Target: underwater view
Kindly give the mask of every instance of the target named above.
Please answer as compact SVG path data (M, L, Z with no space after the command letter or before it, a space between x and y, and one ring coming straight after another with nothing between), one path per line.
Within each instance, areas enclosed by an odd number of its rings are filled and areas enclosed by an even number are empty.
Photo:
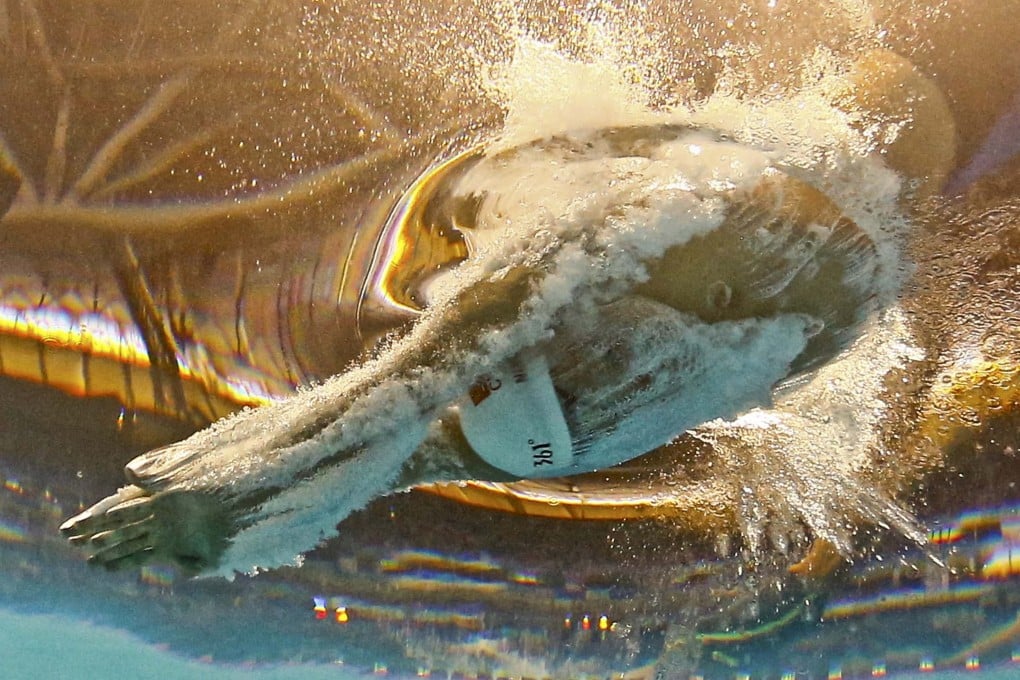
M1018 0L784 0L649 2L366 0L128 3L0 0L0 643L3 677L609 679L1020 678L1020 29Z

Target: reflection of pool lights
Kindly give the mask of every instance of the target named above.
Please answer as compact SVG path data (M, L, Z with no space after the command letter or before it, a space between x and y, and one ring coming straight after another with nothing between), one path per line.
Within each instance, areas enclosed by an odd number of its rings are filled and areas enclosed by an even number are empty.
M611 620L608 615L604 614L600 615L596 621L591 614L584 614L580 620L579 627L580 631L590 631L594 628L603 633L616 630L617 622ZM565 630L572 630L574 626L573 616L568 615L563 618L563 626Z
M540 581L537 576L531 574L515 573L510 578L511 582L521 585L539 585Z
M954 521L930 533L930 540L933 545L957 545L969 539L974 543L973 549L980 567L980 576L985 579L1004 579L1020 573L1020 508L1012 505L998 508L973 510L963 513Z
M447 591L468 592L493 595L507 590L508 586L505 582L493 581L477 581L443 573L415 576L400 576L393 578L389 581L390 587L399 590L404 590L413 592L430 593Z
M934 662L931 658L925 657L920 661L919 666L919 670L923 672L929 672L934 671L935 666Z
M323 598L317 596L313 598L314 605L313 608L315 618L319 620L323 620L327 617L326 603L324 598Z
M1012 505L1000 508L984 509L970 511L963 513L953 522L945 527L930 531L929 538L933 544L948 544L958 542L968 537L979 537L990 532L995 532L1006 538L1020 540L1020 508Z
M27 540L28 534L24 528L12 523L0 521L0 542L13 543L22 543Z
M1003 541L994 548L990 555L984 562L981 572L982 576L987 579L1004 579L1014 575L1020 573L1020 544Z
M173 583L174 572L172 568L166 566L156 565L145 565L140 568L139 575L139 580L145 584L162 588L169 588Z
M966 661L965 666L967 670L980 670L980 662L979 658L975 655L969 657Z
M132 363L147 366L149 362L144 340L124 310L114 310L121 312L122 320L93 312L74 313L64 309L52 307L37 307L19 308L4 304L0 306L0 334L29 338L54 346L90 354L94 356L106 356L119 362Z
M992 586L985 584L964 584L949 590L931 591L916 589L894 591L882 593L874 597L839 600L826 607L822 615L822 621L829 621L923 607L932 607L976 601L986 594L992 592Z
M122 378L102 380L91 374L98 369L85 361L86 357L107 360L124 369L132 368L147 372L152 368L144 338L125 307L113 305L101 312L79 309L83 305L63 299L43 307L20 299L6 291L5 296L18 300L18 305L0 304L0 341L8 337L13 344L0 344L0 348L14 357L4 363L4 373L16 378L48 384L76 396L116 396L125 401L131 395L130 407L155 408L146 402L143 390L123 382L133 380L124 373ZM216 353L200 339L174 348L178 374L182 380L197 384L204 390L237 406L265 404L291 391L290 387L251 367L243 357ZM39 349L27 349L15 343L26 340L37 345ZM215 412L208 415L217 417L223 413ZM216 339L208 338L210 346Z
M380 569L385 572L404 572L425 570L476 575L497 575L502 573L502 567L495 562L478 559L471 560L454 558L438 552L423 550L410 550L400 552L387 559L380 560Z
M345 625L355 620L388 623L408 623L425 626L441 626L476 631L484 629L484 616L479 613L467 613L445 610L417 609L408 611L399 606L371 604L360 601L354 603L335 597L314 596L313 601L313 615L315 619Z
M444 180L466 160L477 158L477 152L468 152L448 160L422 175L408 190L389 216L373 259L375 263L369 275L369 285L373 292L372 297L398 309L414 313L420 312L420 304L413 300L413 282L425 274L434 274L436 267L462 261L467 255L467 249L462 239L451 233L445 237L434 234L435 225L427 223L423 215L426 207ZM420 242L427 241L427 248Z

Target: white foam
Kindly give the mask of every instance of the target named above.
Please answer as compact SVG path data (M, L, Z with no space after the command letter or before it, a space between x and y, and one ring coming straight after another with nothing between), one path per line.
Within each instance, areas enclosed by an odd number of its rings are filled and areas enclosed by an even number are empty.
M491 151L499 151L570 130L595 129L620 125L631 125L654 122L655 115L648 106L648 94L639 84L625 79L623 69L608 66L610 62L588 62L572 59L549 44L523 38L517 42L513 57L509 63L490 70L484 82L488 95L506 109L505 124L499 136L488 145Z
M715 227L723 219L726 192L753 188L773 162L772 155L760 149L717 139L710 133L692 132L658 146L650 157L612 155L605 140L598 137L595 129L560 131L574 144L587 148L582 152L538 146L523 146L508 160L488 150L489 160L473 166L457 184L457 194L483 196L474 229L465 231L475 253L484 258L491 244L515 237L527 240L540 228L565 239L577 236L569 231L587 228L608 247L631 248L642 258L658 257L668 246L680 244ZM612 228L595 232L590 226L614 218Z
M659 219L687 221L690 235L715 225L720 204L656 202L655 191L635 192L632 178L702 194L755 183L765 167L776 166L823 191L871 237L879 256L874 286L878 307L894 305L871 323L869 333L839 359L784 391L784 403L778 410L755 409L731 422L717 421L705 430L731 458L753 493L742 502L744 529L752 545L759 545L769 522L788 528L800 522L848 551L851 524L862 519L891 525L916 539L922 536L908 513L869 486L865 474L886 406L881 399L884 375L893 368L918 357L920 352L894 302L907 270L900 244L909 226L898 207L903 182L874 152L878 133L896 135L896 129L862 130L853 113L834 106L832 93L840 90L846 66L830 53L819 49L805 65L804 87L783 97L746 97L724 88L693 106L652 109L646 85L622 79L613 59L580 61L559 56L551 46L524 41L495 83L499 101L507 108L506 125L492 153L542 137L558 136L581 140L591 128L660 124L685 124L728 135L734 142L718 141L710 131L696 143L690 138L664 146L654 157L607 160L595 148L592 163L542 161L534 149L520 152L514 163L480 165L463 179L465 193L490 191L482 206L481 232L540 221L554 229L570 220L555 221L605 199L602 206L643 204L644 210L631 212L612 238L644 242L650 255L672 237L653 227ZM871 19L853 2L844 7L864 27ZM661 420L684 412L683 405L672 403L666 413L646 414ZM477 232L475 245L484 250L490 236ZM640 417L626 424L639 430L650 422ZM606 106L592 100L603 94L612 99ZM749 352L747 364L764 359Z
M806 525L814 537L824 537L849 555L855 526L863 520L889 526L922 544L927 538L912 516L876 486L869 475L872 454L880 447L880 425L889 405L882 400L887 372L924 357L901 309L893 305L877 316L850 350L777 396L775 407L767 411L753 410L733 420L713 420L696 429L695 435L711 443L733 476L733 485L741 489L741 520L745 537L754 549L762 548L766 534L773 531L773 544L796 541L800 524ZM774 537L775 526L794 535Z

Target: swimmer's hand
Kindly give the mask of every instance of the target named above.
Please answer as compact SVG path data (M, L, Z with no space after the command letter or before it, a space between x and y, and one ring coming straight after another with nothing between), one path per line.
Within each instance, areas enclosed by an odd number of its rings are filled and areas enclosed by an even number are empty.
M60 528L62 533L89 553L89 562L113 570L132 568L152 562L173 563L189 574L194 574L216 567L234 529L224 506L211 495L193 491L167 491L154 493L130 484L67 521Z

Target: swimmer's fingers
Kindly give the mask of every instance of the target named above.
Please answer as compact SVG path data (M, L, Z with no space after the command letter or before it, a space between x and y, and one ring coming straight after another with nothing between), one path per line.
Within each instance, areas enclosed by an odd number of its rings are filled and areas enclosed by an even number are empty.
M119 545L131 542L143 537L147 539L152 532L154 523L151 515L142 521L126 525L110 530L98 533L92 536L88 542L88 546L93 548L97 553L114 548Z
M125 531L109 532L96 537L93 541L92 546L103 546L89 557L89 562L112 570L138 566L147 562L155 556L155 550L153 545L152 536L146 523L141 523ZM102 544L96 541L102 537Z
M137 536L139 528L151 522L153 518L151 514L142 517L127 519L115 525L106 522L104 527L89 527L87 531L85 527L78 526L68 539L71 544L87 549L104 547L125 539L119 537L133 538Z
M74 542L80 542L94 535L125 524L132 524L142 520L152 512L147 508L150 497L146 491L136 486L129 486L121 489L116 493L104 499L82 512L64 522L59 530Z
M90 554L88 560L92 564L103 566L109 569L116 569L139 565L148 561L154 552L154 544L158 529L158 522L149 509L149 502L138 504L137 499L130 502L127 508L115 507L102 516L109 521L112 513L117 526L93 533L85 533L70 537L71 542L81 547ZM149 513L137 521L128 521L140 508L144 508Z
M124 555L116 559L110 559L99 563L105 568L111 571L116 571L129 569L143 566L154 561L158 561L159 555L155 548L151 546L147 546ZM90 562L96 563L93 557Z
M139 496L122 502L110 508L103 514L96 517L92 525L96 534L113 529L114 530L143 521L151 517L153 513L152 496Z

